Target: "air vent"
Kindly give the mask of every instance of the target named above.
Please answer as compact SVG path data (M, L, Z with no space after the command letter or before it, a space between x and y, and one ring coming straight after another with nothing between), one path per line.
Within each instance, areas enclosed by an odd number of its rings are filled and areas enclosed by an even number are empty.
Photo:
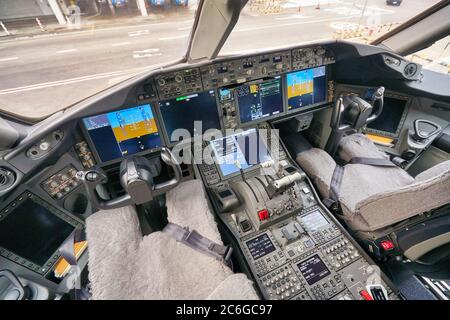
M0 191L6 190L8 188L14 184L15 178L14 173L4 168L0 168Z

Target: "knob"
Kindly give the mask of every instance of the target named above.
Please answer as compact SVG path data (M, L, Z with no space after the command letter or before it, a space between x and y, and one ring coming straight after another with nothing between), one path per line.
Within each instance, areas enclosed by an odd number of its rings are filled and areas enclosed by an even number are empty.
M175 77L175 81L178 83L182 82L183 78L181 75L176 75Z
M42 142L39 146L39 148L43 151L45 151L49 149L50 145L50 143L48 142Z
M158 80L158 85L160 86L164 86L166 83L165 79L161 78L159 79Z

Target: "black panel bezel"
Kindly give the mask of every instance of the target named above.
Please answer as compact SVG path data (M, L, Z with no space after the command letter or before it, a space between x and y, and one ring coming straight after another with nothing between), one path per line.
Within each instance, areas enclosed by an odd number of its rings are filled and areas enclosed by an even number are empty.
M0 224L9 214L13 213L15 207L19 204L27 199L31 199L33 202L37 203L47 209L48 211L72 226L76 229L81 229L85 226L80 222L64 212L58 209L30 191L26 190L13 200L0 209ZM6 248L0 246L0 256L1 256L28 269L41 275L45 275L61 257L57 249L43 265L39 265L20 256Z

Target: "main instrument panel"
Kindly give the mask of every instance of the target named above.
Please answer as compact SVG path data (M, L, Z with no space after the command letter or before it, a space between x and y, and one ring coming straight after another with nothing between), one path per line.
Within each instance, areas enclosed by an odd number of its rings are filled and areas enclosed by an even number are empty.
M330 95L329 89L327 65L335 61L333 52L324 46L317 46L310 48L300 48L233 59L220 59L216 62L193 68L181 68L164 72L146 80L137 91L136 104L120 110L88 117L82 119L81 126L88 142L98 163L109 163L130 154L154 152L164 145L172 146L178 141L200 135L211 129L222 130L253 126L257 123L299 112L326 104Z

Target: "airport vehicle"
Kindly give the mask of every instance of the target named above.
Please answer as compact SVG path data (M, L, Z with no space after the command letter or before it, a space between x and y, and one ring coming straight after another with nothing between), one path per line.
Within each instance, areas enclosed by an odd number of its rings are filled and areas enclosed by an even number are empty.
M449 34L448 20L438 18L449 14L450 6L444 0L368 45L351 41L328 40L226 56L217 55L236 24L246 1L200 1L185 57L173 63L132 77L34 123L2 111L0 124L0 298L5 299L211 299L358 300L437 299L448 300L450 216L450 75L424 69L420 64L404 57L428 46Z

